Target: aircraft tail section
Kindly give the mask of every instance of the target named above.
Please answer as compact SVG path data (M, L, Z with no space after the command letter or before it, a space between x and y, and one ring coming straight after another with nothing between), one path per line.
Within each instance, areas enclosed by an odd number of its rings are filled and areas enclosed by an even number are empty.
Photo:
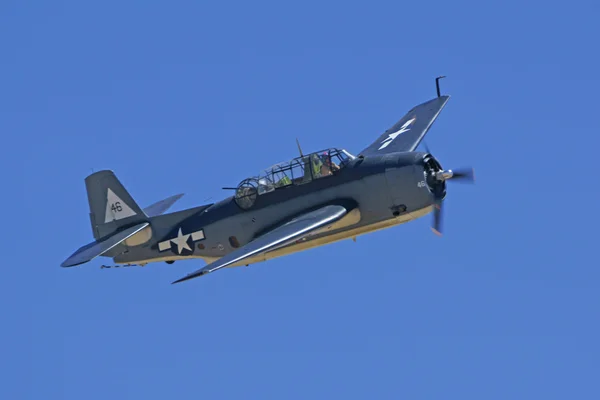
M103 170L89 175L85 180L86 187L90 211L90 217L94 239L99 239L114 233L124 226L130 226L135 223L146 222L149 218L133 199L112 171L108 170Z

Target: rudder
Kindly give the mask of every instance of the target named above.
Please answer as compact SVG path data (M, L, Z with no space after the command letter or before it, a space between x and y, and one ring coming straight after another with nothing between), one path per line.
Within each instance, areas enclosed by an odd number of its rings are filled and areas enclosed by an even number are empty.
M85 180L90 212L90 217L94 238L99 239L115 232L121 227L132 224L147 221L148 217L133 199L112 171L108 170L103 170L89 175Z

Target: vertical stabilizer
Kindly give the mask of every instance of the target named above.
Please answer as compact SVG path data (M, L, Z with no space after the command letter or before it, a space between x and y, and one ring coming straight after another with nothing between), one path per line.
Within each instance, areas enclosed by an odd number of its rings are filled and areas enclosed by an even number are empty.
M133 224L147 221L148 217L133 199L112 171L108 170L103 170L90 175L85 180L90 211L90 216L94 238L98 239L116 232L119 228Z

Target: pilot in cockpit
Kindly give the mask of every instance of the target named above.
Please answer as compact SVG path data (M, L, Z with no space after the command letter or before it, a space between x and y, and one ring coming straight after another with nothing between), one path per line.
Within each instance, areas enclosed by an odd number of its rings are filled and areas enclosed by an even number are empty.
M320 168L320 172L321 176L326 176L334 174L332 173L339 170L340 168L336 163L331 160L331 159L326 152L322 157L323 163Z

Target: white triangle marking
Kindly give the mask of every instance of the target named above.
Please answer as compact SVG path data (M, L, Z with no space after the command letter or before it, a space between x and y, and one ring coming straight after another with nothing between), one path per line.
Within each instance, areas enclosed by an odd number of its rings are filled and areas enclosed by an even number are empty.
M136 215L137 214L108 187L107 196L107 203L105 217L105 223L129 217Z

